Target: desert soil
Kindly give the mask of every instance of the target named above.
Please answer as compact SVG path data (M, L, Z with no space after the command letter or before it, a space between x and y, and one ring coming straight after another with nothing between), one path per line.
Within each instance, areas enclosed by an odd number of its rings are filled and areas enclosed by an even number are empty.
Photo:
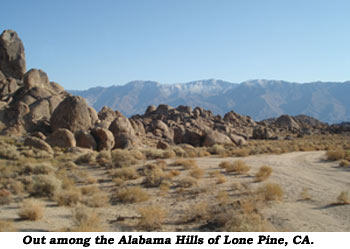
M144 206L153 205L161 207L168 211L161 231L197 231L202 224L182 222L193 205L200 202L212 203L217 201L216 196L223 191L227 191L229 198L235 198L236 194L232 189L232 185L238 182L249 185L253 190L266 182L258 183L254 182L254 175L262 165L268 165L274 170L267 182L279 183L284 192L283 202L270 202L263 210L264 217L272 224L271 230L278 231L350 231L350 205L336 205L337 197L341 191L350 191L350 170L338 167L338 163L325 161L325 151L319 151L315 152L296 152L279 155L259 155L242 158L225 158L211 157L195 158L200 168L205 170L205 177L199 180L197 185L182 193L177 188L171 188L166 194L157 188L148 188L147 190L152 197L149 201L135 204L129 204L117 203L108 207L99 208L95 210L101 214L107 225L108 231L136 231L139 217L137 209ZM18 218L18 212L21 202L15 202L8 205L0 206L0 219L14 221L15 228L19 231L55 231L72 226L71 212L73 208L65 207L58 207L55 203L43 199L41 200L45 205L45 214L43 219L38 221L23 221ZM220 162L230 160L239 160L245 161L251 168L247 175L228 175L218 166ZM87 170L99 180L99 187L112 194L116 187L107 177L106 173L101 169L91 167ZM220 170L226 179L223 184L216 184L217 179L209 173ZM302 200L301 193L306 188L311 198L310 200ZM129 186L141 183L141 178L128 183ZM179 179L188 175L188 171L182 170ZM174 159L167 159L168 164Z

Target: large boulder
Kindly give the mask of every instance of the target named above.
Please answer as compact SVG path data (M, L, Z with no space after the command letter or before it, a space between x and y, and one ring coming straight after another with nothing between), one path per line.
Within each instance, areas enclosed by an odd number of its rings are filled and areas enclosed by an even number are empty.
M91 130L93 131L91 132L95 139L97 143L97 148L99 151L104 150L112 150L115 144L114 136L112 132L108 130L103 128L98 127Z
M92 127L93 127L96 122L98 118L96 112L92 108L88 106L84 98L77 96L68 96L59 104L52 114L50 121L53 132L61 128L65 128L73 132L76 132L80 130L87 130Z
M18 36L16 32L12 30L4 30L0 37L0 68L3 73L8 77L10 77L18 79L22 79L24 74L26 71L26 65L25 58L24 47L21 40Z
M60 128L53 133L49 136L47 137L46 142L52 146L52 147L56 147L67 148L74 147L76 146L76 142L74 134L69 130L68 129Z
M31 136L29 137L27 137L24 141L24 145L26 146L33 147L38 149L43 150L49 153L53 153L53 151L51 147L48 143L41 139L37 137Z
M96 150L97 146L96 142L93 136L87 131L79 131L75 133L76 145L77 146L82 148L86 148L94 150Z
M30 69L24 76L24 86L26 89L30 89L35 87L44 88L49 88L49 83L50 85L49 79L47 75L44 71L35 69Z
M300 127L296 120L292 117L288 115L281 115L275 122L275 124L277 127L284 128L290 131L299 131L300 129Z
M110 108L105 106L98 112L98 118L100 121L98 124L99 127L103 128L108 129L112 121L116 119L118 115L117 113Z
M253 130L253 134L252 138L255 139L263 139L261 140L272 139L274 137L273 133L265 126L258 126Z
M213 130L207 132L204 138L203 145L204 146L209 147L214 145L215 144L231 144L232 142L232 140L226 135L217 131Z
M119 115L111 124L109 128L109 130L113 133L115 140L115 148L129 148L134 146L137 145L138 141L137 137L135 136L135 132L128 118L120 114Z

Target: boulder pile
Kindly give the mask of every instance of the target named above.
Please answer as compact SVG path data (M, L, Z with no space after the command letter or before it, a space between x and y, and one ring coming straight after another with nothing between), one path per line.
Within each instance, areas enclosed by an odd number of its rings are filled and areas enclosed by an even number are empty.
M31 146L53 153L52 147L59 147L63 148L78 147L101 151L117 148L128 148L151 145L164 149L176 144L189 144L193 146L211 146L215 144L230 144L238 146L244 145L248 139L275 139L280 134L288 133L301 134L311 134L330 130L328 125L304 115L292 117L284 114L279 118L256 122L249 117L238 114L233 111L226 113L223 118L219 115L215 115L210 111L199 107L193 108L181 105L175 108L168 105L149 106L143 115L138 115L128 118L118 111L114 111L107 107L103 107L98 113L86 103L82 97L74 96L65 91L59 84L51 81L46 73L39 69L26 69L25 53L23 43L14 30L4 30L0 37L0 134L23 137L25 145ZM342 128L337 126L332 129L340 132Z

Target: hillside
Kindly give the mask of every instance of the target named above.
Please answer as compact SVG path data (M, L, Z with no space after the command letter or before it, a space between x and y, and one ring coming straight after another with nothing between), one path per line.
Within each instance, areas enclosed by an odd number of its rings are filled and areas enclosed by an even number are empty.
M232 110L241 114L250 116L255 120L261 120L282 115L282 114L295 115L304 114L310 116L327 123L337 123L345 121L350 121L350 100L348 97L350 93L350 82L339 83L333 82L319 82L299 84L284 81L266 80L256 80L244 82L240 84L231 83L223 81L211 79L191 82L183 84L162 84L151 81L134 81L125 85L106 87L97 87L82 91L69 91L73 94L82 96L98 111L104 106L108 106L114 109L120 110L123 114L128 116L143 113L148 105L152 105L167 104L175 107L179 105L185 105L193 107L199 106L203 108L212 110L214 113L222 115Z

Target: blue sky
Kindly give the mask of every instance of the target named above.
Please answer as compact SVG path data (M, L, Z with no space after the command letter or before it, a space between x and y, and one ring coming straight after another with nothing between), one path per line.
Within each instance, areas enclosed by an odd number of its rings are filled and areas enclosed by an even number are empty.
M0 29L15 29L24 42L27 60L27 68L40 68L47 72L50 79L59 83L67 89L86 89L97 85L106 86L126 83L133 80L152 80L164 83L186 82L194 80L214 78L238 83L250 79L278 79L296 82L327 81L343 81L350 80L350 1L344 0L180 0L64 0L57 1L38 0L13 0L1 2Z

